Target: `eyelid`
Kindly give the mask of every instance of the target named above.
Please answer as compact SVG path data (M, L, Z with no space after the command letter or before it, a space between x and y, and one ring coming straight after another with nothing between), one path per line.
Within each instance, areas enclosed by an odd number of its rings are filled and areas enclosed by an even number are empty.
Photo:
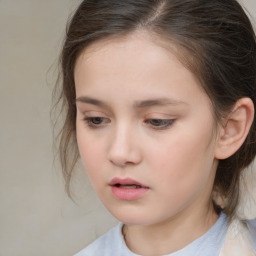
M82 113L84 116L91 117L107 117L107 114L101 111L93 110L85 110L87 111L83 111Z
M93 110L94 111L89 111L83 112L83 117L82 119L89 128L93 129L97 129L105 127L107 124L111 122L110 118L106 116L106 114L102 112ZM96 120L97 118L99 122L98 124L93 122L94 121Z
M146 119L164 119L162 120L169 119L176 119L177 116L168 114L159 113L155 112L156 113L151 113L146 115L145 118Z
M86 115L83 119L83 120L88 127L93 129L97 129L105 127L109 122L110 124L110 120L108 118L95 116L96 117L86 117ZM93 121L97 120L98 118L99 123L94 123Z
M176 120L177 119L173 119L167 118L169 119L163 118L150 118L152 119L147 119L143 122L146 124L150 126L150 128L157 130L164 130L169 128L173 125ZM156 122L155 123L151 121L159 121L158 123Z
M169 128L173 125L177 118L177 117L178 116L165 113L157 112L151 112L147 114L146 114L144 118L144 124L148 126L150 129L159 130L165 130ZM152 120L156 120L160 121L159 125L153 124ZM162 121L162 125L161 123Z

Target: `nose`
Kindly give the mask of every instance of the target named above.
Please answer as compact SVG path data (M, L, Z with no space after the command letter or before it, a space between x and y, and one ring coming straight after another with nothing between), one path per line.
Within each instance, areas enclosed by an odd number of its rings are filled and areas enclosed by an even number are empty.
M119 167L124 167L127 165L136 165L140 163L142 159L142 157L139 143L135 132L131 130L132 129L128 126L122 126L124 127L119 127L114 133L113 137L111 139L109 151L108 156L109 161L113 164Z

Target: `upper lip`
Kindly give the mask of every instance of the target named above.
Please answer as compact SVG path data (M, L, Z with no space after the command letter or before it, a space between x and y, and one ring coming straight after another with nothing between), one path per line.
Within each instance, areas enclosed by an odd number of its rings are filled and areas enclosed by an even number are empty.
M115 177L117 178L113 178L110 182L109 185L112 186L119 184L120 185L134 185L143 187L147 188L149 187L133 179L129 178L121 178Z

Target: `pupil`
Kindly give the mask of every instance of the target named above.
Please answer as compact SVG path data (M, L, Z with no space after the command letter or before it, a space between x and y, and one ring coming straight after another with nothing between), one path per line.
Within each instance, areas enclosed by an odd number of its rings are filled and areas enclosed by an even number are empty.
M101 122L101 118L99 117L97 117L93 119L93 123L96 124L100 124Z
M162 125L161 124L161 120L157 119L153 119L155 120L152 120L152 124L156 126Z

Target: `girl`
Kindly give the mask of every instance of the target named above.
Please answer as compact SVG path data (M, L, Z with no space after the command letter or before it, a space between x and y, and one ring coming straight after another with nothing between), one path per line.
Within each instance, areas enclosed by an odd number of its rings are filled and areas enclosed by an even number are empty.
M244 170L254 159L256 152L255 108L256 62L256 43L252 25L240 5L234 0L86 0L81 3L69 24L61 58L62 74L61 100L66 108L66 117L60 144L61 159L68 190L73 168L80 155L94 189L108 209L121 223L75 256L100 255L144 255L148 256L165 255L177 256L254 255L253 244L256 239L253 235L253 220L249 229L238 217L239 183ZM242 214L252 219L256 217L255 209L251 203Z

